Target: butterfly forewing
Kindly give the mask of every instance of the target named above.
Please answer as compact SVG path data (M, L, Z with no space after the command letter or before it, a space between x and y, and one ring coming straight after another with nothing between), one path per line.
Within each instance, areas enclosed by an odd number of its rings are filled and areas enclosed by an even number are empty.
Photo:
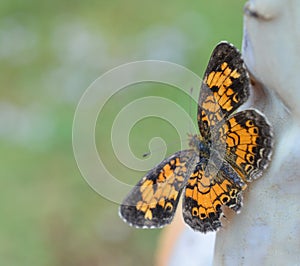
M212 54L206 70L201 88L198 107L198 124L202 137L209 139L211 134L220 123L224 123L225 119L247 100L249 93L249 78L239 51L232 45L226 42L222 42L217 45Z
M181 192L187 181L198 160L198 156L194 150L185 150L176 153L163 161L143 177L127 196L120 207L120 216L129 224L136 227L154 228L161 227L171 222L174 216L180 196Z

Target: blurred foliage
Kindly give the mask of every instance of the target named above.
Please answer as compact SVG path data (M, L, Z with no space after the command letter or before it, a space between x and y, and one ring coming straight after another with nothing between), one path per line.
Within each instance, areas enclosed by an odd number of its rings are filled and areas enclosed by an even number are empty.
M1 62L0 135L1 158L0 163L1 184L0 203L0 265L153 265L155 249L160 230L138 230L130 228L120 220L117 213L118 205L101 197L90 188L81 176L74 159L72 148L72 122L77 103L88 85L99 76L113 67L135 60L151 59L166 60L183 65L201 76L212 49L220 41L225 39L240 47L242 36L242 15L243 1L228 0L196 1L119 1L72 1L2 0L0 4L0 58ZM114 117L123 106L132 100L145 95L163 95L188 108L188 99L168 88L161 89L155 85L149 86L140 85L130 88L115 96L103 112L104 121L102 127L97 125L97 144L107 168L117 177L133 184L142 173L123 169L114 157L109 143L103 140L109 136L109 130ZM148 140L156 135L160 122L153 120L149 123L141 122L132 133L129 141L137 155L147 151ZM160 130L162 138L176 141L177 135L172 132L172 125L164 124ZM179 146L173 145L167 153L175 151Z

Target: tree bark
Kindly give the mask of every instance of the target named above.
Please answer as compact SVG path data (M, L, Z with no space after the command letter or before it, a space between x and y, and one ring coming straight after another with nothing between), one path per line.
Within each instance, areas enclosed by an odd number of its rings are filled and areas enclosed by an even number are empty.
M244 207L239 215L233 215L224 229L217 233L214 257L214 265L300 265L300 259L300 204L300 97L300 91L298 83L300 66L300 6L298 0L252 0L245 5L243 55L247 67L255 80L253 84L251 107L261 110L266 116L273 128L274 138L274 148L270 167L260 179L253 182L244 194Z

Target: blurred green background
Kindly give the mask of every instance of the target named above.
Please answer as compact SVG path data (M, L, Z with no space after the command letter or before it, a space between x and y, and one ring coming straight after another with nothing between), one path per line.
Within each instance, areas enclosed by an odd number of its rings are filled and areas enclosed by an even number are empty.
M0 203L0 265L153 265L155 252L160 230L133 230L118 218L118 205L103 198L92 190L81 176L74 159L72 147L72 123L76 105L87 87L101 74L121 64L137 60L151 59L166 60L185 66L201 76L214 46L221 40L228 40L240 48L242 37L242 13L244 1L229 0L195 1L119 1L73 1L1 0L0 5L0 58L1 62L0 137L1 158L0 163L1 184ZM109 142L110 127L115 116L122 107L134 99L149 95L162 95L171 99L188 109L190 101L167 86L151 85L132 86L113 97L102 113L103 123L97 126L97 147L106 166L119 179L133 184L144 174L125 168L115 158ZM149 139L158 134L158 127L162 137L176 143L177 136L170 124L154 119L139 123L130 135L130 143L137 156L141 156L147 149ZM179 146L171 144L167 153L175 151Z

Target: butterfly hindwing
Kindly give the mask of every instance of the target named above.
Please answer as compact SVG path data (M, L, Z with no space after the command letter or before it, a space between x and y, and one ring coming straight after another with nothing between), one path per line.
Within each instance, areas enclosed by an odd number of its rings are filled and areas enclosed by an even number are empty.
M249 109L237 113L228 119L219 130L219 134L218 139L226 143L226 151L225 158L241 176L245 181L251 181L261 175L263 170L269 165L272 148L272 131L270 126L263 115L255 110Z
M180 196L181 192L197 161L198 157L194 150L185 150L176 153L163 161L143 177L127 196L120 207L120 215L126 222L135 227L156 228L161 227L171 222L174 216Z
M183 194L183 215L185 223L189 225L193 230L205 233L209 231L215 231L222 226L221 219L223 215L222 206L225 205L235 211L239 210L242 204L242 198L241 191L245 189L246 185L228 163L224 161L220 168L215 176L206 169L203 168L203 165L199 164L189 179Z

